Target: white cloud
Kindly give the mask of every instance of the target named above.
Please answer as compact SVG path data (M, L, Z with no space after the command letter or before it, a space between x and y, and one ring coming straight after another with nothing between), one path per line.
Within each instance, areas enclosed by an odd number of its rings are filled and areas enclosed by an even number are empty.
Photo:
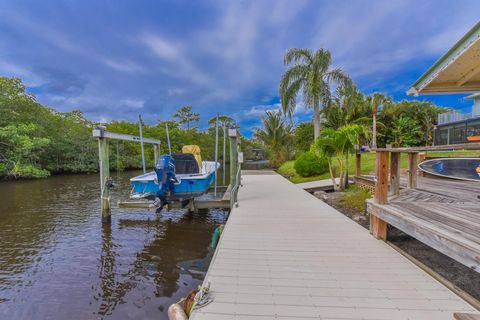
M181 51L179 45L175 44L171 41L169 41L155 34L147 33L141 37L141 41L150 48L152 52L156 54L160 58L168 60L178 60L182 58Z
M143 108L144 104L144 101L142 100L129 99L125 99L121 101L121 105L123 105L127 107L135 109L139 109Z
M107 16L104 22L93 14L86 20L95 33L86 32L84 23L63 7L45 3L40 11L33 6L22 6L13 1L8 10L0 7L0 13L7 13L0 32L0 72L4 75L23 77L29 87L39 87L50 81L63 82L56 76L62 72L79 76L85 86L72 93L66 89L39 93L39 100L62 110L80 108L93 118L106 117L135 117L140 109L145 112L160 113L165 117L180 105L190 103L206 120L216 113L233 114L241 121L259 120L264 111L277 109L279 104L269 104L278 100L278 81L284 70L283 55L289 47L327 48L332 51L335 66L341 67L353 76L363 90L397 90L408 86L412 73L419 72L419 63L425 64L441 55L478 20L479 2L463 0L461 5L453 1L432 0L418 1L414 0L296 1L219 1L212 4L203 2L197 6L203 10L193 14L186 9L169 13L173 19L161 19L162 12L146 11L133 15L118 8L118 16ZM304 119L311 114L311 109L304 109L300 99L293 116ZM51 69L56 70L50 78L44 74ZM87 5L82 12L95 9ZM124 23L122 13L128 18L128 23ZM52 89L42 86L47 91Z
M274 104L270 105L259 105L253 106L246 110L243 114L243 116L248 117L260 117L264 115L265 115L265 113L270 111L271 112L279 111L280 109L280 104Z
M118 71L125 72L142 72L146 71L145 68L131 61L126 61L114 60L110 58L104 58L104 63L108 66Z
M48 81L41 76L24 67L11 62L4 59L0 59L0 75L4 76L21 78L23 80L27 87L36 87L44 84Z

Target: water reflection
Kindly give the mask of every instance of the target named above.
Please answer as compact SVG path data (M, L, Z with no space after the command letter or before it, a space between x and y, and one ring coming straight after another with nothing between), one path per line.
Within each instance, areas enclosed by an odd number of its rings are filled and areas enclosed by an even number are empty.
M38 181L0 183L0 318L37 319L41 318L66 319L106 318L111 319L166 319L166 310L169 304L177 301L190 290L201 283L212 254L209 248L211 234L216 226L225 221L225 211L211 211L207 213L187 214L183 211L167 212L160 215L150 212L113 209L111 225L102 225L99 212L98 191L98 177L94 175L76 176L64 176ZM113 195L113 203L129 192L128 178L134 174L130 173L121 175Z

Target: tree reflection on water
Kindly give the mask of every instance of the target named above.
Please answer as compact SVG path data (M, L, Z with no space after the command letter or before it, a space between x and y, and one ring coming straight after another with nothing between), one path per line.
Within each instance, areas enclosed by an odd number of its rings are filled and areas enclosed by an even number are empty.
M119 233L124 229L139 228L153 233L151 240L136 254L136 258L127 272L119 275L115 260L118 255L115 251L112 239L112 226L107 224L103 225L101 264L100 268L101 290L101 303L98 311L98 315L110 315L119 304L124 303L124 299L128 292L134 289L140 283L139 279L150 279L155 285L154 296L159 297L172 297L179 289L179 281L181 274L187 274L198 282L202 281L206 272L214 251L210 246L210 236L214 229L214 225L204 223L205 215L188 213L175 220L167 219L146 220L124 219L119 220ZM166 310L169 305L162 305L160 310Z
M189 214L182 211L162 212L161 217L150 211L113 208L111 225L101 223L98 192L98 175L64 175L41 180L0 183L0 319L140 319L145 318L164 319L169 305L176 302L201 283L212 254L209 244L214 228L225 221L225 212L212 210L197 214ZM127 196L130 190L129 178L136 173L120 173L111 197L113 204Z

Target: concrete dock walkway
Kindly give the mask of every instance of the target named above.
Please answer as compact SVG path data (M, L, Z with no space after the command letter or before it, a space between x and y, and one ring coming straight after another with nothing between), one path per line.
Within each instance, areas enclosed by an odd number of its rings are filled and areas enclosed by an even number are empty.
M367 230L334 209L275 173L267 175L246 175L242 176L243 186L239 193L239 207L232 210L204 283L210 282L214 302L195 311L191 318L195 320L258 319L443 319L453 319L453 312L475 312L473 308L385 243L372 237Z

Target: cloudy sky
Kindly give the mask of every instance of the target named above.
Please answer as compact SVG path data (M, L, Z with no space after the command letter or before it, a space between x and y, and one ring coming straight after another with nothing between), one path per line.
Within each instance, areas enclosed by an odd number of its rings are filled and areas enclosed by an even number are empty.
M201 127L218 112L231 115L240 122L244 133L258 124L264 110L278 106L278 81L284 69L281 59L289 47L327 48L332 52L334 64L349 73L363 92L383 91L398 99L406 98L405 91L424 71L479 20L480 0L455 0L418 0L284 1L273 0L229 1L126 1L120 0L46 1L1 0L0 7L0 75L22 77L31 92L37 95L39 101L62 111L81 109L91 120L134 119L141 113L147 122L154 123L159 119L169 119L178 107L190 103L202 117ZM447 106L465 108L472 104L452 95L420 97ZM301 108L295 116L299 119L306 120L312 116Z

